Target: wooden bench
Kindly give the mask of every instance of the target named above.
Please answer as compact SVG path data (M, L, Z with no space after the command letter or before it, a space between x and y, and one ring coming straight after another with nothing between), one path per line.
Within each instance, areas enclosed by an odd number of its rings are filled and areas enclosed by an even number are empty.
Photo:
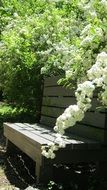
M93 162L98 163L107 161L107 115L105 111L101 112L95 112L95 107L97 103L96 101L96 97L93 98L93 105L91 111L87 112L85 117L82 122L78 123L67 132L67 138L66 143L67 145L65 149L61 149L56 152L56 158L52 160L50 159L46 159L41 153L41 146L46 145L54 140L55 132L54 134L53 127L57 117L63 112L65 108L71 104L74 104L76 101L74 96L74 92L57 85L58 77L53 77L45 79L44 84L43 97L41 111L41 117L40 122L35 124L21 123L4 123L4 134L7 140L8 149L11 143L15 145L30 157L36 162L36 170L37 182L45 182L52 179L53 164L66 164L84 162Z

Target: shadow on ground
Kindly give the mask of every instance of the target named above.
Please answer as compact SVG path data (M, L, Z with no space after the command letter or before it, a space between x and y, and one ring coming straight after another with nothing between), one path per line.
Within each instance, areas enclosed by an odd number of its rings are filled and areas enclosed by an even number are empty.
M22 190L27 188L28 186L32 186L36 185L35 170L34 172L35 168L35 164L31 159L21 152L19 151L17 151L17 153L13 155L8 156L8 155L6 156L5 161L5 174L10 183L14 185L20 189L22 189Z
M34 186L36 181L35 174L35 164L29 157L22 153L19 149L15 148L11 155L7 153L6 154L5 139L3 136L3 132L4 131L0 130L0 190L2 186L3 186L5 190L8 189L16 189L14 188L8 188L8 186L11 187L9 186L20 188L18 189L22 190L26 189L29 186Z

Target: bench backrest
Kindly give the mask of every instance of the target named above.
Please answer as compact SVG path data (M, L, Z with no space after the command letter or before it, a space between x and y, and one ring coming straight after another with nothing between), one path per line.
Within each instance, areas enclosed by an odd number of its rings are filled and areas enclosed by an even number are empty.
M44 124L50 127L53 127L55 124L57 117L64 112L65 108L67 108L69 105L77 103L74 95L74 91L63 87L58 85L57 82L59 78L60 77L49 77L44 80L44 87L42 104L41 113L41 118L40 123L43 124ZM107 114L105 110L101 112L95 111L95 108L97 104L98 106L97 98L98 97L94 96L92 102L92 108L86 113L85 117L82 121L78 123L73 127L69 129L69 133L70 132L83 137L88 137L92 139L97 140L105 144L107 144Z

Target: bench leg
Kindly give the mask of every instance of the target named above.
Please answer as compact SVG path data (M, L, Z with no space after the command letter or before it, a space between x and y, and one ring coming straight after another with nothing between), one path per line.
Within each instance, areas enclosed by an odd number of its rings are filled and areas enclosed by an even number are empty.
M16 152L18 152L18 148L10 141L7 139L6 140L6 154L9 155L15 155Z
M105 178L107 181L107 162L99 162L99 177L100 175L102 179L102 177Z
M41 168L41 164L39 159L37 159L36 162L36 166L35 170L36 176L36 182L39 183L40 181L40 176Z
M105 189L103 190L107 189L107 162L98 162L97 167L98 165L97 170L97 188L98 190L101 189Z
M36 172L35 170L36 174L36 179L37 183L41 183L45 184L49 183L49 181L53 179L53 166L49 164L45 163L47 164L43 163L40 163L40 160L36 160Z

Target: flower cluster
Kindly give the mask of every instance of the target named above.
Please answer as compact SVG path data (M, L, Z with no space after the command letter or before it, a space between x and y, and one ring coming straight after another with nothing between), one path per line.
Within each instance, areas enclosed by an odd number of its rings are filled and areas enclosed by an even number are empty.
M84 113L78 105L70 105L65 111L62 115L57 118L56 125L54 128L55 131L63 135L65 130L66 129L71 126L74 126L76 122L77 121L81 121L83 119L84 115Z
M107 53L103 52L101 53L97 56L97 60L95 66L94 64L88 72L87 72L89 79L93 81L93 84L97 86L97 87L101 87L102 89L102 91L100 93L100 100L102 104L103 105L107 105Z
M65 133L65 129L66 129L75 125L77 121L81 121L84 117L85 112L91 107L91 100L93 96L93 93L96 87L101 87L102 89L101 93L100 91L101 100L102 104L107 106L107 53L103 52L99 54L98 54L96 62L87 72L88 81L86 81L83 83L79 84L75 93L75 94L77 101L77 105L71 105L66 109L65 109L64 113L57 118L56 125L53 129L57 132L55 142L50 145L49 146L47 151L45 147L43 147L43 149L42 154L48 158L54 158L55 156L54 151L58 150L60 147L63 148L64 148L66 144L64 143L63 134Z
M84 112L88 110L91 106L91 99L93 95L93 91L95 90L95 85L94 87L93 82L89 81L85 81L84 83L78 85L77 92L76 90L75 95L77 100L77 104L80 109Z

